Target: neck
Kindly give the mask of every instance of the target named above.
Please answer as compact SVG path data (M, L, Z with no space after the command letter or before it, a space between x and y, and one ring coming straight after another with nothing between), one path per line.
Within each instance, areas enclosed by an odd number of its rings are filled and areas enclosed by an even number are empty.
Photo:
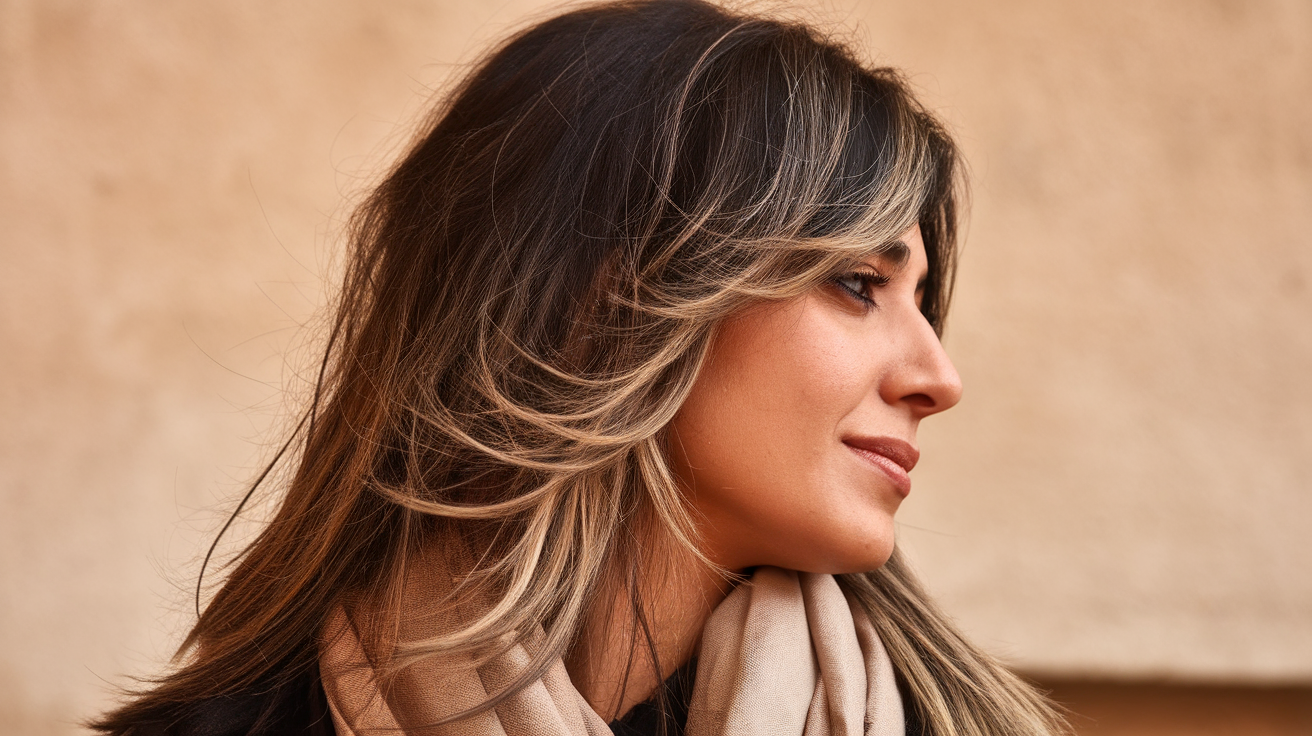
M623 571L611 576L586 613L578 639L564 659L573 684L597 713L608 722L627 713L633 706L648 699L665 680L694 656L706 620L733 584L678 545L670 541L656 545L634 545L651 551L637 562L635 574L638 598L646 625L645 632ZM660 669L652 663L652 649Z

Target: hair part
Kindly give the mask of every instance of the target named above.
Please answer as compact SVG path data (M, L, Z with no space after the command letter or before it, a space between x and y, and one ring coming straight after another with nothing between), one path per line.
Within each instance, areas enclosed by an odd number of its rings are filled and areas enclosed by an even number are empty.
M863 67L849 50L800 24L730 12L697 0L648 0L585 6L528 28L490 52L449 96L403 158L350 221L351 257L313 401L288 444L297 463L278 514L240 557L180 648L181 666L94 727L124 734L137 722L167 722L185 703L279 684L316 664L318 635L334 605L361 615L374 641L396 643L385 665L392 673L422 658L490 657L540 625L545 639L532 668L478 709L482 711L535 679L575 641L588 601L606 586L627 591L648 644L635 539L658 531L709 566L668 460L665 429L689 393L720 322L749 303L797 297L920 225L930 266L921 311L940 334L952 289L962 177L954 143L893 69ZM839 579L867 607L928 734L1042 734L1058 730L1054 712L1031 688L961 638L896 557L878 571ZM451 602L483 601L480 615L424 641L394 641L410 563L435 542L458 542L468 568L457 577Z

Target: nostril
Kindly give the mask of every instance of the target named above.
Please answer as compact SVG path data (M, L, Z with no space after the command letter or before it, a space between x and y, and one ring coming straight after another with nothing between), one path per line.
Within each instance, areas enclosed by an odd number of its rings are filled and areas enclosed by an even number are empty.
M936 407L936 401L929 395L922 393L915 393L904 397L903 400L913 406L929 409Z

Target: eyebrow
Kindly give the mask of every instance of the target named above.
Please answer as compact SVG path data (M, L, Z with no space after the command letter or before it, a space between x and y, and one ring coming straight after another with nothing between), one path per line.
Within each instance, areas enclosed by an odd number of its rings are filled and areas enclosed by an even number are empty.
M876 258L887 261L894 267L895 271L899 271L905 267L910 258L910 248L902 239L892 242L874 254ZM916 290L917 294L923 292L928 284L931 274L927 273L917 281Z
M875 254L880 259L889 261L897 270L901 270L910 259L911 252L910 247L904 242L900 240L891 243Z
M904 268L910 259L911 249L905 242L898 240L885 244L862 259L868 262L874 261L891 267L892 274L884 274L890 276L899 272ZM874 263L869 263L869 265L882 273L882 269Z

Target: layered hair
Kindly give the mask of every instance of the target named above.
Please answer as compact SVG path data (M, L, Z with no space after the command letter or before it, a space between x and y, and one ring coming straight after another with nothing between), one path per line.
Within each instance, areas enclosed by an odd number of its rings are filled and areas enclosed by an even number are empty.
M358 210L350 224L350 259L312 403L276 461L294 466L275 517L239 557L183 644L177 668L97 726L120 734L199 698L272 687L315 666L317 637L335 605L369 611L381 632L398 616L408 563L432 544L457 546L473 561L456 590L488 603L465 627L397 648L391 667L458 654L487 657L540 626L545 638L536 662L485 708L534 679L574 642L590 601L608 585L627 590L641 622L643 607L634 541L658 532L701 559L697 530L666 453L667 427L688 394L721 321L752 302L795 298L890 245L915 224L920 226L930 267L921 311L940 332L951 293L962 185L955 144L894 70L864 66L850 50L802 24L731 12L697 0L640 0L585 6L525 29L490 52L441 103L407 152ZM894 663L912 711L930 734L1041 734L1058 729L1051 709L1028 685L965 641L929 601L897 553L876 572L838 576L841 585L867 609Z

